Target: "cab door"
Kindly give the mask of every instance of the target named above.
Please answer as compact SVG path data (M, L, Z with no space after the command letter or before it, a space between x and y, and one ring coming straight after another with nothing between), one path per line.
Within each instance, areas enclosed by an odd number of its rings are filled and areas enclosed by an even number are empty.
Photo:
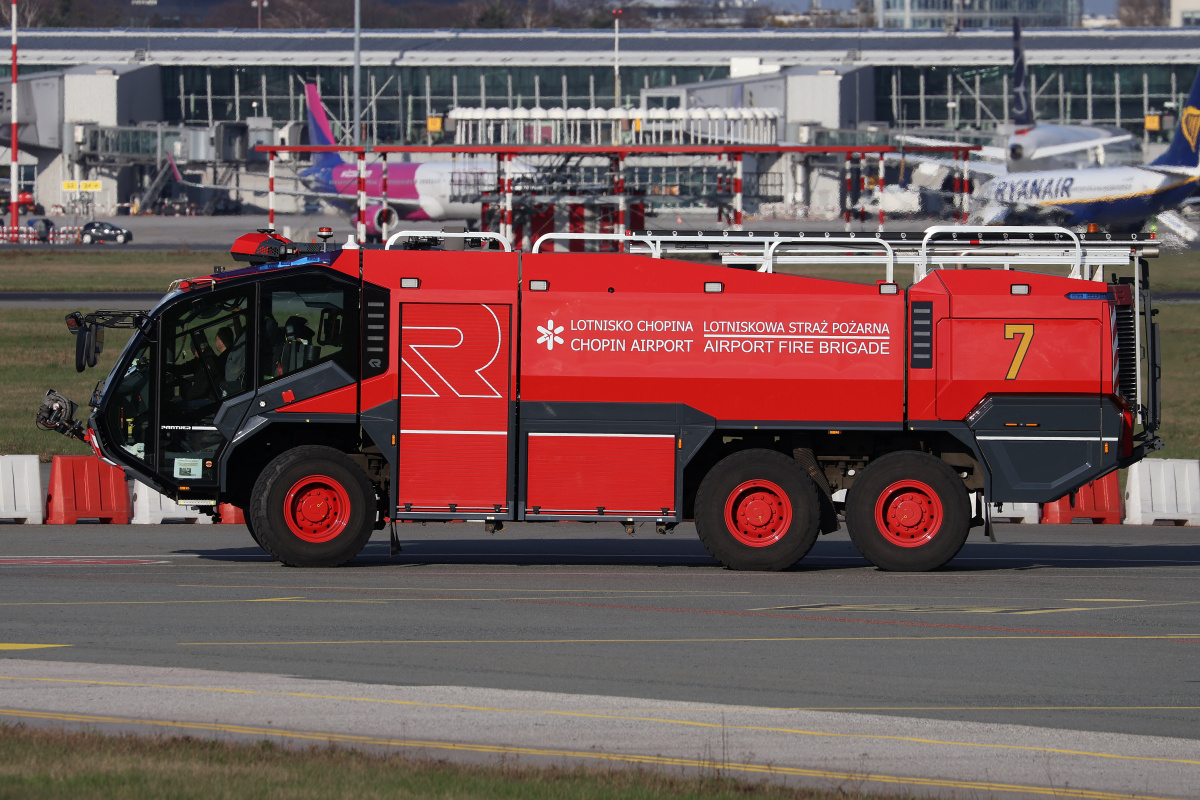
M511 345L512 306L507 304L457 303L401 303L400 308L400 399L397 484L398 516L405 518L511 517L510 443L512 434L510 349Z

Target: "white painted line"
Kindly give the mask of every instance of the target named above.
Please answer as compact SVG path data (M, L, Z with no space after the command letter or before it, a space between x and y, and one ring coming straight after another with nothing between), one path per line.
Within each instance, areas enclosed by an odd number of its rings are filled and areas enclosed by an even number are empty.
M599 438L666 438L675 439L675 434L641 434L619 433L564 433L542 432L531 432L527 435L531 437L576 437Z
M1105 437L1101 438L1089 436L1022 436L983 435L977 436L977 440L1031 441L1077 441L1100 442L1115 442L1120 440L1116 437Z
M435 434L458 435L489 435L506 436L508 431L486 431L464 430L434 430L412 429L401 429L400 434Z

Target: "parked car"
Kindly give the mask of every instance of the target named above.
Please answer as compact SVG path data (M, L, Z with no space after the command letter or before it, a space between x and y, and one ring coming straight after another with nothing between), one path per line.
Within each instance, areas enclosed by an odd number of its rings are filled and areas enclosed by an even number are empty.
M93 221L85 224L82 228L80 234L80 241L84 244L104 242L128 243L132 241L132 234L129 230L107 222L99 221Z

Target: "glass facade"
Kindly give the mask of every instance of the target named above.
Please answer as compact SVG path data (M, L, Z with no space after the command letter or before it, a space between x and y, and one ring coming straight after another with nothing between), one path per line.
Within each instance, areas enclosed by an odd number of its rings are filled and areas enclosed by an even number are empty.
M1013 16L1019 18L1023 27L1079 27L1082 19L1082 0L876 0L876 16L881 27L907 29L939 29L954 26L960 29L1011 28Z
M367 139L382 144L425 140L426 118L441 116L454 107L487 105L493 107L612 107L614 103L614 76L611 67L528 67L474 66L470 67L363 67L362 72L363 115ZM344 67L162 66L164 121L200 125L267 115L277 124L305 120L304 83L317 82L337 137L347 140L352 108L352 69ZM640 89L728 77L728 67L680 67L626 68L621 71L621 105L628 107L638 106Z
M1033 66L1030 70L1036 119L1046 122L1113 125L1141 133L1145 116L1183 105L1197 73L1197 65L1095 65L1091 66ZM876 67L876 120L907 128L936 127L985 130L1011 121L1011 68L1007 65L988 66L922 67Z

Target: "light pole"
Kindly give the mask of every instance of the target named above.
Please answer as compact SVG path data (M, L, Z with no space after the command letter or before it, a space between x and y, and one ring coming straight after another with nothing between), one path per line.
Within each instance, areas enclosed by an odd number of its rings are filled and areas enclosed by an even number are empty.
M361 0L355 0L354 7L354 43L353 66L353 143L356 147L361 145L361 45L360 39L361 35Z
M18 200L19 194L18 139L18 98L17 25L17 0L12 0L11 11L11 47L12 51L11 64L11 130L10 151L11 155L10 174L10 207L11 225L13 229L12 242L17 240L16 228L19 224Z
M614 108L619 108L621 104L620 69L619 64L619 22L622 11L621 9L613 9L614 21Z
M262 9L270 4L267 0L251 0L251 6L257 8L257 25L258 29L262 29Z

